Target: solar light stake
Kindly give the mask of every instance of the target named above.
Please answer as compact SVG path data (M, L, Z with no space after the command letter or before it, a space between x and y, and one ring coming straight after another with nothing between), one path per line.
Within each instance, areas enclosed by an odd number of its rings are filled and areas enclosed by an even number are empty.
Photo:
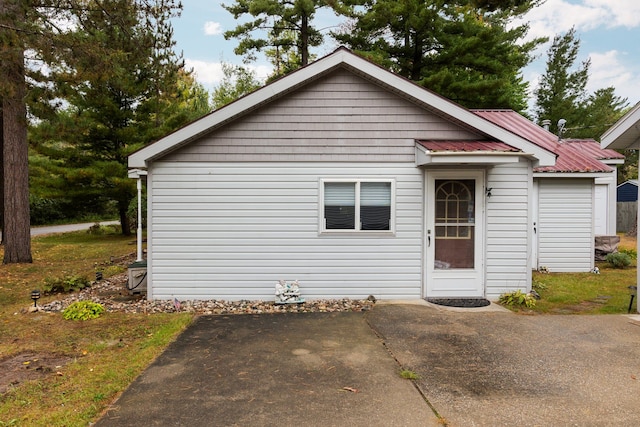
M634 299L637 295L637 286L630 285L632 286L628 286L628 288L630 296L630 301L628 309L628 313L631 313L631 311Z
M34 302L34 307L37 307L37 301L40 297L40 291L38 290L32 290L31 293L31 298Z

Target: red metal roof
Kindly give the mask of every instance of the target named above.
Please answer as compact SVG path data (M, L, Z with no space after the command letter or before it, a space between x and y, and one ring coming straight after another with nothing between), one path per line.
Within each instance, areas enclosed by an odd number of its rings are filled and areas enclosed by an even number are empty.
M494 141L469 141L471 140L455 141L427 140L418 140L417 143L418 143L430 151L437 152L445 151L454 152L520 152L522 151L502 142Z
M558 155L555 166L534 168L534 172L609 172L614 170L599 160L625 158L610 150L603 150L595 140L575 140L559 141L557 136L534 123L512 110L471 110L477 115L533 143Z
M592 139L567 139L562 141L565 144L573 145L577 145L579 150L583 151L586 154L595 158L599 160L624 160L625 156L612 149L602 149L600 143Z

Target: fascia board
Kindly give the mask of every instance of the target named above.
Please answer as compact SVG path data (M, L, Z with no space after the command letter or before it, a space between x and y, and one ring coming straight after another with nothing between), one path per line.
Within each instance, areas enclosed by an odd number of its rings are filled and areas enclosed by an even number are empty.
M530 157L524 153L498 153L476 152L427 152L416 159L417 166L430 165L439 165L446 164L450 165L471 164L495 164L518 163L521 157Z
M602 148L624 149L627 148L640 148L640 103L639 103L607 130L601 137L601 144Z

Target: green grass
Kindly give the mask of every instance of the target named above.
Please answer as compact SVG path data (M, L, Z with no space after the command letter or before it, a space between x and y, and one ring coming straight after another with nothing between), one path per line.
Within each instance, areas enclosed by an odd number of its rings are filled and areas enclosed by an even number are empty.
M416 380L418 380L420 378L418 374L411 370L406 369L402 369L404 370L401 370L400 375L403 379Z
M635 285L637 280L635 263L630 267L623 269L616 269L605 263L597 263L601 274L585 273L533 273L534 290L537 284L543 284L537 289L541 297L533 309L513 309L515 311L556 314L616 314L627 313L630 299L628 286ZM634 311L637 303L634 301Z
M82 232L37 237L32 240L33 264L0 265L0 361L27 352L32 352L38 355L53 355L65 358L67 363L40 378L22 382L0 396L0 425L39 426L78 426L93 423L108 406L164 349L193 319L193 315L182 313L146 315L140 314L106 313L95 319L80 322L63 320L61 313L27 313L25 309L31 305L30 290L41 288L46 278L82 275L92 279L97 269L102 270L106 276L124 271L124 267L113 264L109 260L135 252L134 238L113 234L92 235ZM38 303L42 304L61 296L44 296Z

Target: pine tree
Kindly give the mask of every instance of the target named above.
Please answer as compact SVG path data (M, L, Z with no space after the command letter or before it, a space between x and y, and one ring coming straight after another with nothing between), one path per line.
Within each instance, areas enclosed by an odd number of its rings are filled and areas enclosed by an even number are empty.
M541 77L539 86L535 91L536 103L534 111L539 122L546 119L551 121L550 130L564 138L590 138L597 139L614 123L621 117L624 109L628 104L627 99L616 96L614 87L596 90L593 94L589 94L587 90L590 62L589 58L575 67L581 42L573 28L566 33L555 37L549 50L545 74ZM560 133L558 126L559 119L564 119L566 123L564 130Z
M206 93L183 68L182 59L173 53L172 29L169 20L179 12L179 5L171 0L144 1L128 0L104 0L100 2L88 2L86 7L70 10L70 18L75 25L58 35L56 51L44 57L51 70L49 77L55 88L55 94L66 101L68 108L52 115L33 135L39 139L36 150L39 154L52 160L47 167L53 173L57 184L66 188L66 197L80 203L116 203L124 235L131 233L127 213L130 200L135 196L135 183L127 177L127 158L130 153L185 123L209 111ZM56 164L62 158L65 168L57 168Z
M507 29L508 24L512 18L520 16L530 9L536 3L531 1L500 1L486 2L462 0L447 2L435 0L409 0L400 2L389 0L356 0L352 4L352 25L334 34L335 38L349 47L391 70L470 108L511 108L520 112L525 108L527 84L522 78L520 70L532 60L530 53L542 40L538 39L522 44L518 43L528 29L526 25Z
M235 29L226 31L224 35L226 39L238 38L238 45L234 50L236 54L244 56L247 62L255 61L257 52L266 51L275 68L275 76L281 75L308 64L311 58L310 48L320 45L323 41L323 36L319 30L313 26L313 20L317 11L321 8L330 7L339 10L339 2L335 0L330 1L322 0L237 0L231 5L223 7L233 15L236 20L244 16L248 16L250 20L238 25Z
M560 119L564 119L569 127L575 127L584 113L584 104L586 100L586 87L590 64L589 60L583 61L577 69L573 69L579 51L580 41L576 36L575 27L564 34L555 36L553 42L547 53L548 57L545 74L541 77L539 86L535 91L536 102L535 113L539 121L544 120L551 120L550 130L554 133L560 133L557 125Z

